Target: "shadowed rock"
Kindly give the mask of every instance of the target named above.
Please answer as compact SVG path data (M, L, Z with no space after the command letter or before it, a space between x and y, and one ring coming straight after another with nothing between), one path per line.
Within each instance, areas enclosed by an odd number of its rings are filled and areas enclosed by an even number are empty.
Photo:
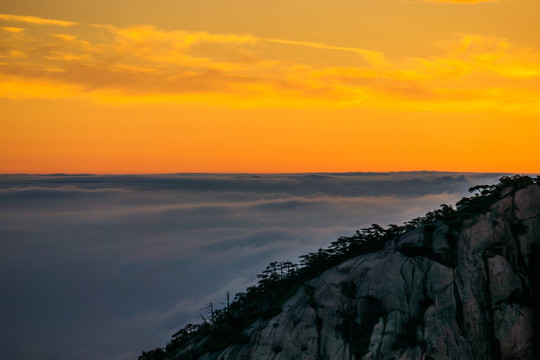
M283 304L281 313L267 320L258 320L242 332L250 340L246 343L228 346L221 351L204 354L196 358L204 360L285 359L319 360L324 359L384 359L473 359L477 360L500 359L537 359L540 355L535 345L540 339L538 326L540 246L540 185L533 184L516 191L502 191L499 199L478 213L461 218L421 226L390 241L380 250L355 257L329 269L308 282ZM172 359L191 359L190 354L203 340L168 357Z

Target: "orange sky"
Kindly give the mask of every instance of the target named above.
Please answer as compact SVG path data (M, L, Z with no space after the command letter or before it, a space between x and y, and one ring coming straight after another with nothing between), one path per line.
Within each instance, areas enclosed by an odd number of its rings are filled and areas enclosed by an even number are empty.
M52 0L46 1L20 0L0 3L0 173L153 173L176 172L275 172L443 170L463 171L540 172L540 159L537 142L540 125L540 2L536 0L465 1L439 0L310 0L266 1L240 0L70 1Z

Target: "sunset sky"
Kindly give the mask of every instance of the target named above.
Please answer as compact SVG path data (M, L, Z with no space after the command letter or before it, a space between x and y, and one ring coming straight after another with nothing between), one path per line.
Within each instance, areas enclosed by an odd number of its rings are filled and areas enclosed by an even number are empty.
M17 0L0 2L0 173L133 173L222 172L401 171L410 170L540 172L538 136L540 129L540 0L467 1L463 0L288 0L284 1L250 0L126 0L62 1Z

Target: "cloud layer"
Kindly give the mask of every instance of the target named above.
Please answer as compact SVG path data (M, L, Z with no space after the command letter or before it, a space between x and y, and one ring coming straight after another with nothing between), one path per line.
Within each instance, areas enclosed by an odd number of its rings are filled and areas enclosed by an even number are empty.
M290 39L263 38L245 34L223 34L200 31L166 30L147 25L125 26L77 24L72 22L24 16L0 14L0 35L3 45L0 51L0 98L89 98L100 102L215 103L232 106L258 106L262 105L302 107L306 106L347 107L363 106L379 108L468 110L475 108L490 110L503 108L531 112L538 111L540 71L540 51L513 45L508 39L470 34L456 34L448 40L440 43L437 55L403 58L389 58L381 51ZM343 61L344 54L354 57L355 61Z
M327 245L338 236L347 235L374 222L382 224L397 223L419 216L443 203L452 204L472 185L493 182L500 174L412 173L291 174L287 175L232 175L82 176L50 175L44 176L0 175L0 280L3 284L0 302L4 315L0 328L0 345L6 358L27 359L134 359L142 350L165 344L172 333L189 321L197 321L202 308L211 301L218 305L226 291L242 291L271 260L296 260L297 256Z

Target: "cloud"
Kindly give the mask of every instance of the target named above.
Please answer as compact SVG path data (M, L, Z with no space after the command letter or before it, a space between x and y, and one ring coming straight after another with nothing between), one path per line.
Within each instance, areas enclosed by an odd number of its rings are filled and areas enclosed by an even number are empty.
M37 357L60 359L122 359L166 343L171 334L188 322L198 321L202 308L213 301L217 306L228 290L233 294L246 288L271 260L297 261L297 256L327 245L339 236L348 235L375 222L381 224L398 223L423 214L443 203L453 204L473 185L493 182L502 174L414 172L410 173L381 173L229 175L208 174L132 175L0 175L0 278L5 296L0 297L0 307L6 311L0 326L0 345L6 358L26 360Z
M279 39L264 39L262 40L274 43L303 47L306 47L324 50L331 50L349 52L354 53L360 55L370 64L376 66L383 65L387 65L388 63L383 53L382 52L372 51L367 50L358 48L334 46L321 43L303 41L299 41Z
M115 27L110 25L102 27L109 30L114 34L119 37L119 42L126 42L130 44L134 44L141 45L146 44L152 46L157 42L167 44L167 48L172 44L179 48L185 48L195 44L205 42L212 43L235 44L253 44L257 43L258 39L249 35L221 34L213 34L202 31L195 32L189 31L166 31L155 28L157 27L146 25L135 26L124 28Z
M469 71L482 71L492 73L508 79L538 79L540 75L540 54L531 49L523 48L518 48L511 44L508 39L502 38L463 34L459 34L459 38L456 40L437 43L440 47L448 49L450 55L454 58L456 62L461 62L462 69L469 64Z
M507 39L467 34L454 34L452 39L435 43L438 55L397 59L388 59L384 53L367 49L288 39L263 38L245 34L215 34L201 31L165 30L150 26L117 27L110 25L82 25L64 33L36 31L28 28L24 32L0 31L3 45L0 49L0 98L80 98L113 103L209 103L230 106L329 107L364 107L405 110L411 109L456 111L508 109L534 113L539 111L540 50L515 46ZM346 52L358 56L358 66L349 66L332 59L335 52ZM325 63L314 62L324 52Z
M72 26L76 25L77 23L69 21L49 19L39 17L31 16L24 16L8 14L0 14L0 20L15 22L22 22L30 24L39 25L52 25L65 27Z
M24 28L14 27L0 27L1 30L13 33L20 33L24 31L25 30Z

